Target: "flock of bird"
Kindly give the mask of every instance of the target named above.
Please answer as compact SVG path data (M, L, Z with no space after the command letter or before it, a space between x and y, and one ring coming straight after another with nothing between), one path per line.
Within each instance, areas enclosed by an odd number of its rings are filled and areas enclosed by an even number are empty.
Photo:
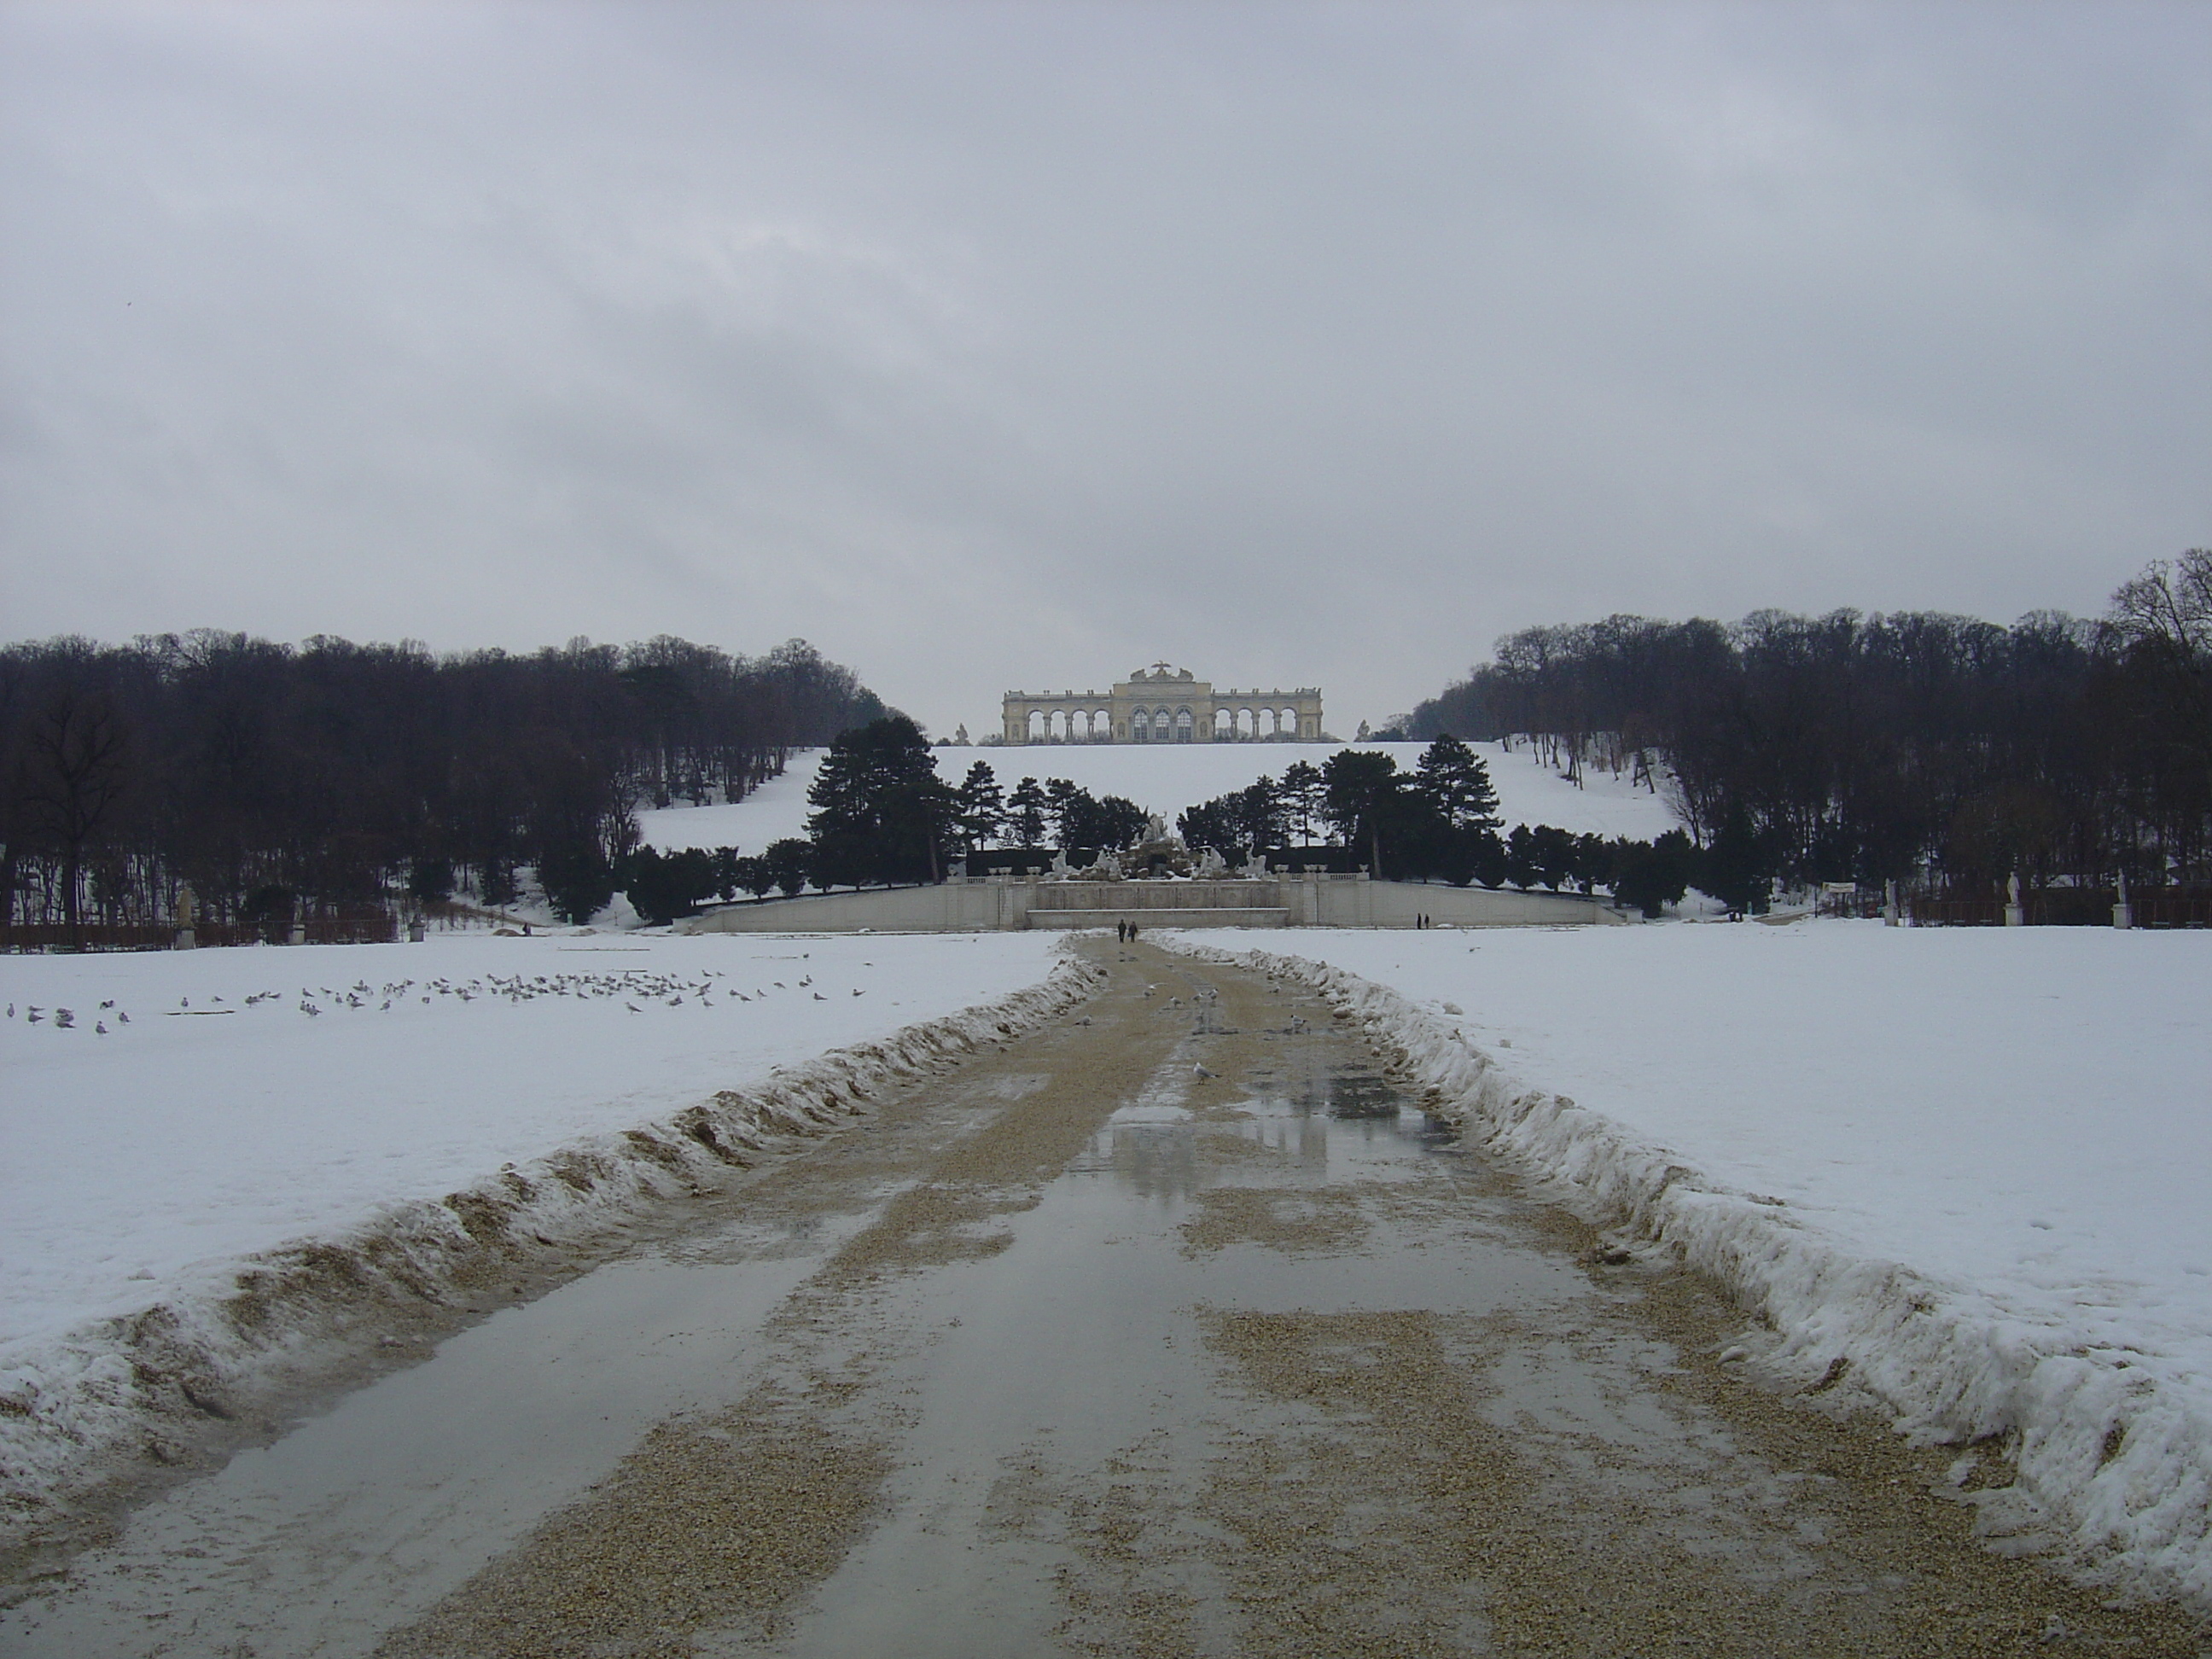
M364 980L343 988L300 988L296 1008L304 1016L319 1017L327 1010L392 1012L411 998L426 1006L440 999L505 1000L514 1006L545 998L569 998L586 1001L618 998L629 1013L644 1013L642 1004L703 1008L770 1001L775 993L808 994L815 1002L830 1000L809 972L791 984L777 980L757 985L750 993L739 988L742 981L718 969L684 975L640 969L611 973L569 973L504 975L489 973L464 981L442 977L419 981L409 979L373 987ZM188 996L164 1013L172 1017L220 1015L287 1000L289 994L270 989L246 996L236 1007L215 995L196 1008ZM57 1030L78 1029L78 1014L69 1007L26 1005L20 1013L31 1025L49 1023ZM131 1016L112 1000L100 1003L100 1016L112 1015L118 1027L131 1024ZM111 1035L106 1018L94 1017L95 1035ZM17 1005L10 1001L5 1017L18 1018ZM850 998L865 996L864 988L849 987Z
M53 1029L64 1030L76 1028L76 1014L68 1007L58 1006L50 1011ZM22 1013L29 1024L36 1024L46 1022L50 1012L42 1006L26 1004ZM95 1018L95 1032L104 1036L109 1033L106 1020ZM102 1013L116 1010L115 1000L108 1000L99 1004ZM117 1011L114 1015L120 1025L131 1024L128 1012ZM7 1006L6 1015L11 1020L18 1017L17 1006L12 1001Z

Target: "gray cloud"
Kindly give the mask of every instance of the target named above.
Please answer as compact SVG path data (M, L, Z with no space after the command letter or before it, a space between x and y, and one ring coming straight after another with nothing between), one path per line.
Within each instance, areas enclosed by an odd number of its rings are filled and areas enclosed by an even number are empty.
M1163 653L1227 680L1320 681L1345 725L1411 704L1516 626L1624 610L1733 616L1755 606L2088 610L2145 560L2212 538L2212 14L2200 6L805 7L18 5L0 15L1 599L12 635L221 625L469 644L679 633L750 650L803 633L938 727L988 721L1005 686L1095 684Z

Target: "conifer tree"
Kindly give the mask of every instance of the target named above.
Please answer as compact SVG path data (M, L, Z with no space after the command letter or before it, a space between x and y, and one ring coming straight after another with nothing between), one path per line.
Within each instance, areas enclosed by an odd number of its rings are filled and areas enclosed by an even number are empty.
M814 844L802 838L787 837L770 843L760 860L761 873L767 884L779 890L787 896L794 896L802 891L813 874ZM764 896L767 888L757 890Z
M1019 848L1032 851L1042 844L1045 832L1047 797L1035 777L1023 777L1006 799L1007 823Z
M1127 846L1144 828L1147 815L1144 809L1123 797L1109 795L1101 799L1079 788L1075 788L1062 809L1059 842L1063 848L1099 849Z
M941 880L944 854L957 813L958 798L936 775L936 758L922 732L910 718L895 713L840 736L833 744L809 790L808 833L815 846L812 877L819 884Z
M1485 762L1465 744L1447 732L1434 739L1419 761L1414 787L1428 799L1453 830L1497 830L1500 825L1498 799Z
M1377 879L1383 878L1382 834L1406 782L1393 757L1385 752L1346 749L1331 757L1323 768L1326 817L1347 845L1369 851L1371 873Z
M1285 817L1287 828L1301 842L1310 843L1322 815L1325 799L1325 783L1320 769L1303 758L1286 768L1277 790Z
M1048 778L1044 781L1045 809L1054 845L1063 848L1072 844L1071 816L1079 818L1081 814L1079 799L1089 799L1088 794L1070 780L1060 778Z
M970 768L958 787L958 823L965 851L971 853L994 843L1004 829L1006 815L1003 793L988 763L979 759Z

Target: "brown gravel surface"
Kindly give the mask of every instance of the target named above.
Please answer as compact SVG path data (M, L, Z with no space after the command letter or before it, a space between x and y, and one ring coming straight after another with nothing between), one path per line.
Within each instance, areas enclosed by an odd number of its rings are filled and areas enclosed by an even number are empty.
M867 1217L775 1313L738 1403L663 1423L602 1483L380 1647L392 1659L521 1656L867 1655L1925 1655L2204 1654L2204 1632L2172 1607L2121 1606L1977 1540L1963 1488L2004 1478L1996 1451L1912 1450L1840 1400L1772 1393L1723 1354L1746 1340L1745 1322L1706 1281L1621 1252L1464 1148L1397 1094L1359 1036L1295 986L1102 941L1109 987L1078 1014L880 1100L865 1122L749 1181L742 1198L754 1224L860 1208Z

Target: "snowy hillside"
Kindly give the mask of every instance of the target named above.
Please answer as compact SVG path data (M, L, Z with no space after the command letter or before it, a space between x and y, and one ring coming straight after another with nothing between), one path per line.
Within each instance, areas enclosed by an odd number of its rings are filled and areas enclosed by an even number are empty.
M1802 1381L1841 1358L1905 1413L1961 1440L2017 1428L2024 1484L2062 1534L2164 1589L2212 1607L2212 1212L2203 1188L2212 1158L2212 934L2087 929L1904 929L1834 921L1793 925L1405 933L1294 932L1268 937L1265 950L1325 963L1400 993L1413 1007L1366 1001L1360 1010L1503 1145L1623 1206L1768 1311ZM2016 1493L1983 1499L2002 1530L2038 1528ZM1251 945L1217 933L1184 936L1200 949Z
M956 784L977 758L989 763L1002 787L1010 789L1024 775L1067 778L1096 795L1121 794L1172 821L1182 809L1247 786L1263 775L1277 776L1301 758L1317 765L1337 750L1331 744L1197 744L1152 746L1105 744L936 750L939 776ZM1506 823L1543 823L1572 831L1647 839L1678 825L1664 800L1649 790L1599 773L1578 788L1522 748L1510 753L1495 742L1472 745L1488 763ZM640 815L645 842L663 850L730 846L757 854L775 839L801 835L806 813L805 793L821 755L815 750L795 757L787 773L737 805L673 808ZM1357 746L1390 752L1410 771L1425 744L1371 744Z

